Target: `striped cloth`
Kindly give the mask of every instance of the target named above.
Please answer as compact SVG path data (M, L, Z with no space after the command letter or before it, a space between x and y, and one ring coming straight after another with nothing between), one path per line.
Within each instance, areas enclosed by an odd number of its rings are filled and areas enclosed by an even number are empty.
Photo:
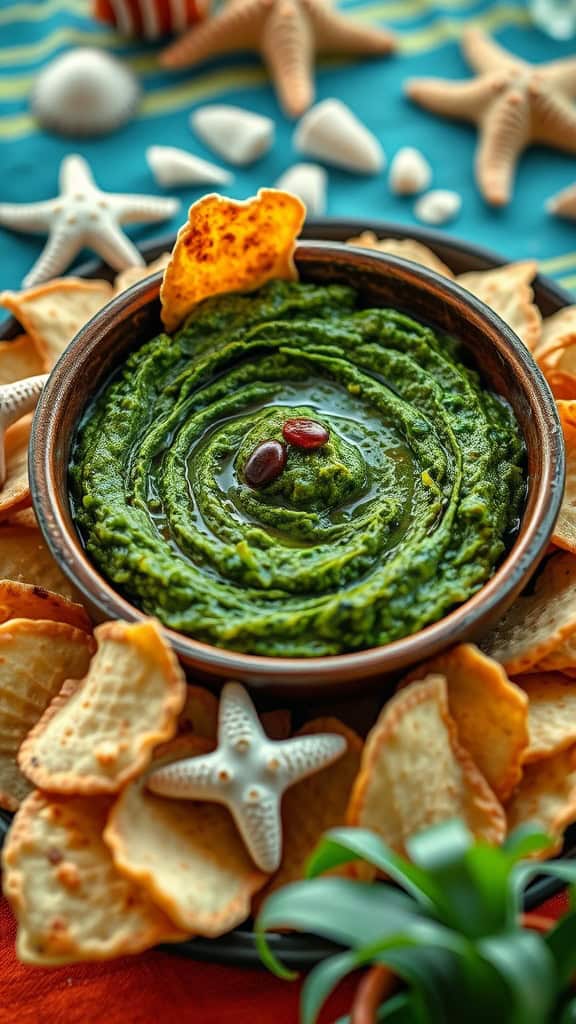
M67 152L81 152L90 162L100 187L111 191L158 192L145 162L145 148L151 144L172 144L210 158L210 153L194 138L187 122L190 109L210 101L233 102L276 118L277 140L273 151L252 167L238 170L228 193L243 198L262 185L270 185L297 158L291 142L293 125L282 115L258 58L238 55L204 65L200 70L167 73L157 67L155 45L138 42L128 43L106 26L90 20L88 0L0 0L0 200L18 202L45 199L56 194L58 163ZM460 190L464 200L462 215L448 230L455 235L500 252L505 258L536 257L544 270L568 288L576 288L576 225L551 219L543 210L546 197L576 180L576 158L547 149L533 148L521 163L514 200L507 210L487 209L471 181L475 133L469 126L441 121L404 100L401 82L410 75L435 75L457 78L470 74L458 48L458 37L465 22L474 23L494 32L503 44L529 60L546 61L573 53L573 43L556 43L532 26L526 4L520 0L503 3L470 0L343 0L343 8L355 12L360 19L389 25L399 36L399 54L390 59L324 62L317 74L318 98L336 96L347 102L381 139L389 158L401 145L419 145L434 166L436 186ZM115 135L101 139L73 143L39 132L28 110L28 93L41 66L70 47L89 44L108 49L124 59L141 77L145 95L137 119ZM391 196L384 177L363 179L332 169L329 175L329 215L389 219L413 225L412 201ZM16 287L39 252L41 241L0 231L1 286ZM169 227L176 228L189 202L198 197L200 189L181 190L182 212ZM158 236L158 224L130 229L136 240Z

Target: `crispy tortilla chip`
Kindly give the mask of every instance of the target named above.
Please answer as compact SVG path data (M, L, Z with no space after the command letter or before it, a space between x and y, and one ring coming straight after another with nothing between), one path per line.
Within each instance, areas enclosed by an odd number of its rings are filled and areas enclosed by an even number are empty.
M6 476L4 484L0 489L0 519L5 519L11 514L31 504L31 497L28 478L28 449L33 415L29 414L19 420L7 429L5 436Z
M506 823L502 807L468 753L458 742L455 725L448 711L446 680L441 676L432 675L403 689L386 704L369 736L363 753L361 770L354 787L348 810L348 824L373 829L395 850L405 854L406 840L416 833L438 822L455 817L461 817L474 836L492 843L500 843L505 835Z
M516 684L510 681L501 665L485 655L472 644L456 646L443 655L421 666L408 676L408 680L421 679L423 675L434 674L444 676L447 682L449 711L457 727L458 739L470 755L501 802L507 799L521 778L524 755L528 745L528 702L525 694Z
M9 580L0 580L0 623L15 618L40 619L66 623L87 632L92 632L92 623L82 605L70 601L58 594L47 591L42 588Z
M566 457L566 476L563 500L552 538L553 543L562 548L576 554L576 400L556 402L564 436Z
M256 197L240 202L211 193L190 206L188 222L180 229L164 278L160 294L162 306L162 319L167 331L174 331L202 299L221 293L253 291L272 279L293 280L297 275L293 260L294 245L305 218L305 207L298 198L288 193L272 189L261 189Z
M144 267L139 266L135 267L130 267L120 272L115 278L114 287L115 294L119 294L131 287L135 284L153 275L159 271L165 269L169 262L171 253L166 252L154 261Z
M268 877L254 866L227 808L214 803L170 799L147 791L145 779L140 778L125 788L114 805L104 835L118 870L148 892L153 900L181 927L195 934L211 937L222 935L249 917L252 895L263 886ZM177 737L173 754L166 748L154 764L155 769L175 758L203 754L210 742L198 737ZM184 755L183 740L188 742L188 753Z
M474 294L499 315L521 339L530 351L534 351L538 345L541 337L542 319L540 312L534 301L534 294L531 285L537 271L536 262L530 260L505 265L494 270L469 272L459 275L456 279L458 284Z
M215 739L217 735L219 702L215 695L205 688L194 685L187 685L185 702L179 717L178 732L183 733L191 732L196 735L210 739Z
M98 311L112 299L114 292L111 285L104 281L91 281L69 277L52 281L20 292L6 291L0 294L0 304L9 309L33 341L47 370L52 367L75 335Z
M39 529L30 525L26 522L22 525L22 518L32 511L27 509L13 515L8 523L0 525L0 579L6 579L41 587L46 590L60 594L74 601L78 601L78 591L62 573L45 544Z
M142 890L118 873L102 836L111 802L106 798L63 798L35 791L27 798L15 818L3 850L4 890L18 921L17 953L22 962L43 966L53 966L87 960L102 960L139 952L160 942L177 941L186 938Z
M536 359L545 373L553 369L559 369L572 373L576 372L576 306L568 306L543 320L541 337L535 352Z
M432 250L415 239L407 238L398 239L392 238L386 238L378 239L374 232L367 230L356 236L346 240L346 244L363 248L378 250L413 262L426 267L443 276L454 279L454 275L450 269Z
M558 672L528 674L518 678L518 684L525 692L529 700L528 713L529 744L524 756L524 763L527 764L547 758L576 744L576 682Z
M0 806L14 811L30 788L17 765L18 749L28 733L36 724L67 678L82 678L88 667L95 645L88 633L69 624L51 621L16 618L0 625Z
M549 558L537 580L533 594L519 597L500 621L483 639L480 645L485 652L503 664L509 675L518 675L528 671L535 665L552 667L546 657L572 635L576 629L576 558L572 554L562 552Z
M33 340L24 333L13 340L0 342L0 386L5 385L32 376L42 374L45 369L45 365Z
M28 507L23 509L12 512L8 515L7 519L3 521L3 524L13 526L20 526L39 531L38 524L34 511L32 507Z
M552 369L547 371L545 375L550 388L556 400L571 400L576 398L576 374L567 373L561 370Z
M564 674L569 674L576 671L576 631L570 635L551 651L539 660L539 662L533 667L534 671L543 672L560 672Z
M509 832L528 822L536 824L546 833L552 837L554 841L547 849L538 852L537 858L542 859L555 855L562 848L563 834L567 826L576 820L576 748L572 747L561 751L550 757L526 766L522 780L506 807Z
M283 846L281 866L257 898L258 906L272 891L304 877L306 862L326 830L345 824L347 808L353 786L360 768L363 743L359 736L335 717L318 718L307 723L295 735L326 733L343 735L347 742L347 752L337 761L289 788L284 795L282 802Z
M97 627L94 634L99 648L82 683L64 687L22 745L18 759L22 772L38 787L55 792L83 795L115 792L147 767L154 747L175 735L178 717L185 699L185 679L177 659L154 619L136 624L110 622Z

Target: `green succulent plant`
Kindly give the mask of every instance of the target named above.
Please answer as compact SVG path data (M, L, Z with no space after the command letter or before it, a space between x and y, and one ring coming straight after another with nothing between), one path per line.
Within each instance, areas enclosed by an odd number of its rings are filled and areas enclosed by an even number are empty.
M295 978L272 953L267 941L267 931L282 927L324 937L346 948L319 963L309 974L301 991L301 1024L313 1024L332 989L347 973L370 964L386 965L403 981L403 986L381 1004L376 1020L404 1024L576 1024L576 997L570 986L576 966L576 864L566 860L540 863L525 858L549 845L550 839L530 825L516 831L500 849L475 841L461 822L456 820L439 824L413 837L407 845L409 861L390 850L374 832L355 828L334 829L324 836L307 865L307 880L290 884L267 898L256 923L256 940L262 961L280 978ZM542 873L562 879L571 886L569 911L545 936L522 926L522 900L527 884ZM385 873L396 885L378 881L369 883L322 873L357 859L367 862Z

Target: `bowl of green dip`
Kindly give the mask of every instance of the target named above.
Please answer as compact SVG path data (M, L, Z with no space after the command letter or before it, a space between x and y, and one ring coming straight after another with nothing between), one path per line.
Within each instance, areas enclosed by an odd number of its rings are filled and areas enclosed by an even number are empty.
M35 511L51 552L99 619L156 616L166 628L180 658L193 672L209 679L236 678L283 696L326 695L381 681L457 642L478 638L525 586L548 544L563 492L563 445L554 402L543 377L522 343L494 313L459 286L411 262L334 243L304 242L296 250L299 282L272 281L255 293L219 295L203 302L172 336L161 330L158 274L115 299L78 334L52 372L35 416L30 471Z

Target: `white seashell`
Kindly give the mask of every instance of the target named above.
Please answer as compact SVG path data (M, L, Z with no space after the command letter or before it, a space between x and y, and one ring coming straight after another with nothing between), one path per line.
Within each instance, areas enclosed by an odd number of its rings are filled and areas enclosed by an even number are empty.
M32 112L43 128L62 135L95 136L111 132L126 123L134 114L140 95L140 88L137 80L128 67L106 52L90 48L79 48L66 53L52 61L37 77L31 99Z
M35 409L45 384L48 378L48 373L27 378L8 384L0 386L0 488L5 484L6 476L5 435L6 429L23 416Z
M304 154L353 172L364 174L376 174L383 170L386 161L381 145L377 139L344 103L337 99L327 99L315 105L302 118L296 128L293 141L296 149Z
M274 142L275 130L275 123L269 118L241 108L227 105L215 104L199 108L190 115L190 125L202 141L209 147L230 163L241 166L250 164L268 152Z
M309 163L298 163L284 172L276 183L275 187L291 193L300 198L306 207L308 216L321 216L325 213L326 207L327 172L320 165Z
M422 192L429 187L432 179L432 169L429 163L420 151L413 147L408 146L400 149L392 160L389 173L389 183L391 192L398 195L412 195Z
M421 196L416 202L414 208L414 213L417 219L428 224L439 225L444 224L452 220L459 214L462 204L462 198L458 192L447 190L433 190Z
M232 174L225 169L217 166L193 154L179 148L166 146L151 146L146 149L146 159L157 183L162 186L169 187L205 184L229 184L233 178Z

